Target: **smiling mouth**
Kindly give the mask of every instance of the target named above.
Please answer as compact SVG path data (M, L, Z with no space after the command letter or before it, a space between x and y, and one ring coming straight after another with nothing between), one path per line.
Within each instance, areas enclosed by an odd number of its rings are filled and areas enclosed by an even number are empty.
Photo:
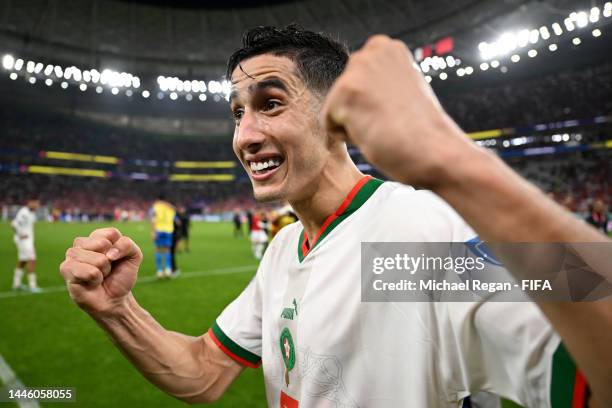
M261 160L248 161L249 167L253 175L262 176L272 172L280 166L284 161L280 156L276 156Z

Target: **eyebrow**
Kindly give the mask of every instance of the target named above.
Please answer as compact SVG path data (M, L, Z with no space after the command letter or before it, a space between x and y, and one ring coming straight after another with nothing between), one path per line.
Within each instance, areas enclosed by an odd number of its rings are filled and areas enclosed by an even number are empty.
M286 93L289 92L288 88L284 81L277 77L271 77L258 82L253 84L249 85L248 90L251 94L259 92L266 89L273 88L278 89ZM238 95L238 90L232 90L229 96L230 104Z

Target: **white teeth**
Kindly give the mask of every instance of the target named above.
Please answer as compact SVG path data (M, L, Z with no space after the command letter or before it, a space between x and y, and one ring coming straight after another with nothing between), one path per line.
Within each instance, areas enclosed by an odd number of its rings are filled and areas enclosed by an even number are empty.
M250 167L252 171L259 171L273 167L274 167L280 166L282 160L278 159L270 159L266 161L256 162L250 162Z

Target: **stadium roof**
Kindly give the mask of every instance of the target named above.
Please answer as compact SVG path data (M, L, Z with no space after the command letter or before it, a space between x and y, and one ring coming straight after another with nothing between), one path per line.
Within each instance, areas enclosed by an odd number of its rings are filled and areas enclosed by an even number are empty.
M27 0L20 1L0 0L0 41L6 48L22 55L32 55L38 57L52 56L73 64L92 67L107 66L130 72L165 72L169 74L218 77L223 73L223 68L228 54L240 44L241 35L247 28L259 25L272 25L281 26L294 22L313 30L329 32L348 42L351 47L358 47L372 33L386 33L416 45L479 25L529 2L525 0L443 0L439 1L419 0L307 0L281 1L233 0L196 2L150 0L128 1L96 0Z

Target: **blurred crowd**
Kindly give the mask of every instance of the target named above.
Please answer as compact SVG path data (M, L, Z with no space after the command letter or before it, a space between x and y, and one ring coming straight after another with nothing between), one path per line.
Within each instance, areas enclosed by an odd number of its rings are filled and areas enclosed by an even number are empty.
M602 115L612 114L612 64L608 64L579 70L567 71L506 84L463 91L446 91L442 88L438 93L439 99L447 111L465 131L470 132L489 129L523 126L558 121L578 119L587 119Z
M131 129L93 123L87 120L50 112L17 109L4 106L0 108L0 120L3 124L2 135L0 139L0 151L4 151L4 157L9 153L14 153L12 157L26 158L29 153L37 154L40 150L70 152L114 156L123 159L155 160L159 162L180 160L193 161L216 160L233 160L233 154L227 143L205 142L196 138L155 135Z
M236 170L229 169L238 177L235 182L169 182L166 177L175 170L171 164L177 160L198 161L235 160L229 140L203 141L187 137L170 137L99 124L62 114L2 106L0 112L3 127L0 142L0 206L16 205L31 197L40 198L54 218L61 219L74 216L92 218L116 218L118 213L135 219L144 215L157 195L162 192L177 205L183 205L198 213L232 213L236 207L246 210L255 208L249 182L239 164ZM504 85L450 91L440 89L439 96L443 105L466 131L473 131L572 119L585 119L612 114L612 64L605 64L597 67L563 72ZM612 197L610 182L612 175L610 149L599 152L589 152L507 159L510 165L572 211L587 212L597 198L608 204ZM112 178L75 177L26 174L23 166L32 164L95 168L113 172ZM40 151L57 151L115 156L123 159L118 165L50 160L40 155ZM610 125L592 125L585 133L595 142L610 139ZM148 180L135 180L128 177L135 172L141 172L153 176Z

